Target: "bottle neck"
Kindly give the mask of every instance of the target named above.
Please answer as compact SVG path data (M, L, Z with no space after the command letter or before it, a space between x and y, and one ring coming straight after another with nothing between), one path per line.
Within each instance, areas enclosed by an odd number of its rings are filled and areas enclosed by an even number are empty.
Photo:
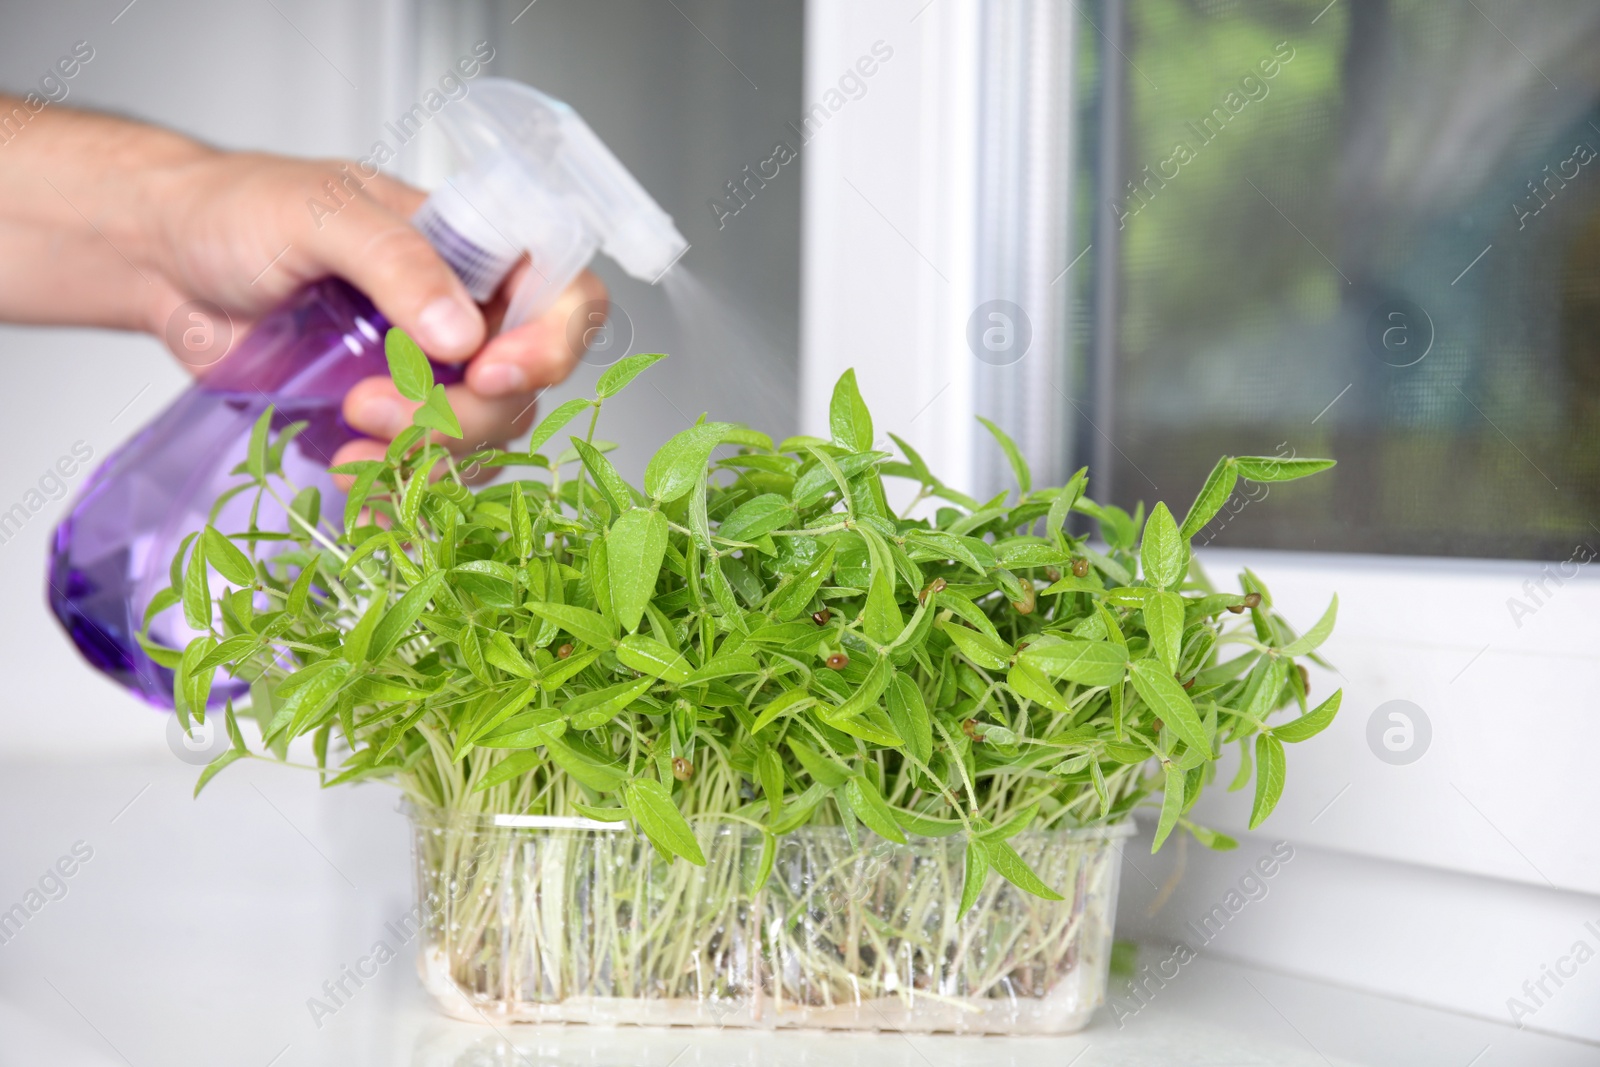
M490 299L521 257L522 251L511 246L482 219L451 185L446 184L428 198L413 218L413 223L461 280L474 299L481 303Z

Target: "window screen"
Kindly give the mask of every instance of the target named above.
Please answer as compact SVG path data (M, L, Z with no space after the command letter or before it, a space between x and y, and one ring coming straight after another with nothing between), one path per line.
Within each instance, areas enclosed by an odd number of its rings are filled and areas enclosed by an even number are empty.
M1099 22L1101 95L1121 95L1098 134L1103 160L1094 181L1101 284L1114 289L1095 304L1112 323L1101 368L1099 451L1110 463L1112 495L1125 506L1162 497L1185 505L1219 454L1332 455L1340 464L1332 474L1266 491L1246 488L1197 540L1223 546L1482 557L1567 558L1580 544L1600 544L1600 112L1600 7L1591 0L1335 0L1145 0L1096 9L1121 23L1113 38Z

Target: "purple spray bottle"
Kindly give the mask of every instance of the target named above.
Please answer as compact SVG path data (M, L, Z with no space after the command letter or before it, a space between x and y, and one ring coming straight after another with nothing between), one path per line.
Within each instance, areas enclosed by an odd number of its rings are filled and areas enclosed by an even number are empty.
M389 324L365 296L337 277L308 285L262 319L246 338L200 381L105 461L86 484L53 537L48 597L56 616L88 662L152 704L171 708L172 672L153 661L136 639L153 596L169 584L168 565L185 537L202 528L218 496L238 480L231 472L244 460L253 424L269 404L275 408L275 429L303 419L308 425L282 456L284 474L296 484L320 489L326 514L343 510L327 469L336 448L356 435L340 416L343 396L359 379L388 372L382 343ZM480 302L489 299L525 253L533 268L510 300L504 330L541 313L602 248L633 276L655 283L689 247L668 216L570 107L514 80L489 78L440 116L466 167L430 196L412 220ZM177 606L153 618L149 637L162 646L182 649L195 634ZM223 530L244 529L246 504L225 505L216 523ZM261 529L286 529L286 517L261 515ZM438 367L439 381L459 381L458 368ZM212 700L230 695L219 685Z

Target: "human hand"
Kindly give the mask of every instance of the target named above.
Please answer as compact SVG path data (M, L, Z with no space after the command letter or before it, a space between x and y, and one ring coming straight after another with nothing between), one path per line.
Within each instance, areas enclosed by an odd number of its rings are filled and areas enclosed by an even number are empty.
M461 441L440 439L460 451L501 444L528 429L534 418L537 392L566 378L583 352L573 344L566 324L583 304L607 299L604 284L585 271L542 316L491 338L528 264L518 267L494 300L479 309L450 268L408 221L426 197L421 191L381 175L361 181L337 164L256 154L209 152L169 169L154 186L159 224L154 261L160 291L151 294L146 328L160 336L173 309L196 298L214 302L229 314L236 337L301 285L330 274L345 278L369 297L393 324L407 331L435 361L468 364L463 382L446 390L464 432ZM333 457L335 464L382 456L386 442L408 426L417 403L402 398L387 375L361 380L346 396L342 410L350 425L371 438L349 442ZM307 201L328 202L327 181L343 186L339 211L314 217Z

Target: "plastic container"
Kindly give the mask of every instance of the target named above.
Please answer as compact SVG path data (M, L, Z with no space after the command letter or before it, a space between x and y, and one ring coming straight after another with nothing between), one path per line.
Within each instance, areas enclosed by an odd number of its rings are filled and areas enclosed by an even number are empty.
M473 1022L591 1023L991 1034L1065 1034L1081 1029L1105 998L1120 867L1119 841L1133 832L1132 822L1085 830L1025 832L1009 842L1064 901L1045 901L992 876L968 916L956 916L962 885L965 838L912 838L904 845L837 827L806 827L780 838L771 877L755 890L763 837L759 831L730 824L698 831L707 866L665 861L624 825L578 820L478 817L412 807L422 982L447 1015Z
M365 296L340 279L311 283L271 312L189 390L106 460L87 482L53 537L48 596L53 611L88 663L151 703L171 708L172 671L154 661L137 640L153 597L169 584L169 564L187 537L203 527L223 491L238 483L232 471L244 460L254 422L269 405L275 407L274 430L300 420L308 425L284 453L284 475L298 487L319 490L322 514L338 516L343 508L327 470L338 447L357 435L340 414L345 392L363 378L388 373L383 341L389 325ZM490 298L525 255L532 265L511 297L502 328L508 329L544 311L599 249L633 275L654 283L689 248L671 220L569 106L517 82L489 77L441 115L466 167L425 201L413 221L479 302ZM181 649L198 633L173 606L152 619L148 636L163 648ZM229 533L246 529L250 507L241 497L215 517L216 528ZM262 530L287 530L288 516L272 501L257 519ZM238 695L243 686L229 681L211 689L212 706ZM435 380L448 385L460 380L460 367L436 366Z

